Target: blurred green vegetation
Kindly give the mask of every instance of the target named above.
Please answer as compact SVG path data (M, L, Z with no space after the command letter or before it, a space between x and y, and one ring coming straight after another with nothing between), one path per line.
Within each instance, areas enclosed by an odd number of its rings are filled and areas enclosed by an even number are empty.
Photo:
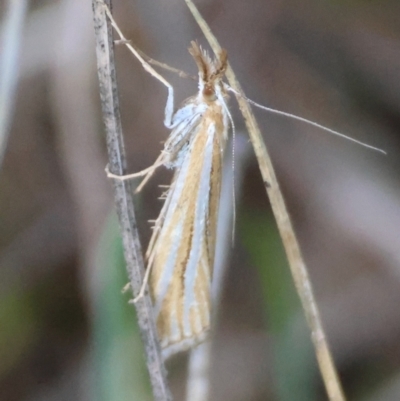
M273 339L273 348L275 357L274 370L276 375L277 399L284 401L291 401L295 393L297 401L311 401L316 399L315 388L315 367L313 351L305 324L300 325L296 324L301 317L299 300L296 293L280 237L275 223L267 210L252 210L250 208L243 211L240 217L239 226L240 237L253 263L257 267L264 301L263 308L268 331Z
M0 377L8 373L14 366L18 364L25 355L36 342L40 323L34 306L32 294L23 290L19 285L15 285L14 288L10 288L8 292L0 298L0 362Z
M98 247L98 266L100 271L99 278L100 289L97 294L97 298L95 302L95 316L93 328L93 360L95 375L95 400L131 401L132 399L142 401L152 400L150 386L144 358L142 343L136 321L134 306L128 303L131 295L131 289L122 294L122 289L128 282L119 227L114 212L108 220L101 240Z

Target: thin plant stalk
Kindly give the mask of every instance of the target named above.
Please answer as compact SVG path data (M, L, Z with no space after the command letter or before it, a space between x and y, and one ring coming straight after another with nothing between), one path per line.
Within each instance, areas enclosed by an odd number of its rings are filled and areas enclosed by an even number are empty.
M329 347L313 292L312 286L304 260L281 192L279 186L273 166L259 128L250 106L244 96L240 96L243 92L231 67L227 67L226 76L230 85L238 94L236 98L245 121L251 142L255 152L263 180L284 246L295 285L300 298L307 321L311 331L311 336L320 370L328 396L330 401L344 401L345 397L341 385ZM206 22L202 17L194 4L191 0L184 0L215 54L219 54L221 47Z
M113 47L112 30L111 25L106 17L104 1L92 0L95 30L98 76L104 123L106 129L109 164L109 172L118 175L125 175L126 160L120 116ZM138 294L142 285L145 271L141 246L138 235L132 197L133 192L129 181L114 180L114 191L116 208L120 225L126 262L126 267L134 297ZM153 314L151 296L147 293L135 303L138 323L145 351L146 360L155 401L171 401L172 397L168 385ZM106 5L110 8L110 2Z

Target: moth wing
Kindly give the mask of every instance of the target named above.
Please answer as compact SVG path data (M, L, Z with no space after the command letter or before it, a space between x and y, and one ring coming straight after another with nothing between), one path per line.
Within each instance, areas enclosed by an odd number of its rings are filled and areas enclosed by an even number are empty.
M149 267L151 271L150 284L155 306L156 320L161 343L165 356L186 349L203 340L208 332L210 324L210 292L215 246L216 225L219 201L222 163L221 127L205 118L200 124L190 144L190 148L183 157L182 164L176 173L158 222L149 247Z

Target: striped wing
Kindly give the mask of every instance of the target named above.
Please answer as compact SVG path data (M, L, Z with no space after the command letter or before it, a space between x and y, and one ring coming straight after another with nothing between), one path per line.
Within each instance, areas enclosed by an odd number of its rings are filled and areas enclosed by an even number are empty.
M210 326L210 290L215 248L216 226L220 192L222 155L226 134L226 125L223 111L214 107L206 111L192 132L188 147L182 156L182 162L176 172L161 213L156 223L148 252L151 271L150 284L155 309L157 326L165 357L188 348L204 339Z

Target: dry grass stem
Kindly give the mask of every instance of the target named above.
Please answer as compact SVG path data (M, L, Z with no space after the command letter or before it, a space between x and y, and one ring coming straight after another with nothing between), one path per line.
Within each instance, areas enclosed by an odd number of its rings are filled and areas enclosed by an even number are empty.
M106 129L110 172L117 175L124 175L126 162L120 117L113 48L112 30L111 25L106 17L105 9L103 1L93 0L93 8L96 42L97 65L100 91L104 122ZM143 280L145 271L141 247L138 236L132 198L133 192L129 181L114 180L115 202L120 225L128 274L134 296L139 293ZM163 360L161 354L153 313L152 301L149 295L145 294L135 305L140 330L145 350L146 360L152 386L155 401L168 401L173 399L168 386Z
M305 314L310 330L319 366L330 401L344 401L345 399L337 373L326 338L319 312L313 293L312 287L309 277L293 227L269 156L259 128L249 104L244 97L237 94L236 98L245 121L250 138L256 155L263 180L273 211L288 259L291 271ZM185 0L186 3L214 52L216 54L220 53L221 48L217 40L191 0ZM231 67L227 67L226 76L232 88L240 94L244 93Z

